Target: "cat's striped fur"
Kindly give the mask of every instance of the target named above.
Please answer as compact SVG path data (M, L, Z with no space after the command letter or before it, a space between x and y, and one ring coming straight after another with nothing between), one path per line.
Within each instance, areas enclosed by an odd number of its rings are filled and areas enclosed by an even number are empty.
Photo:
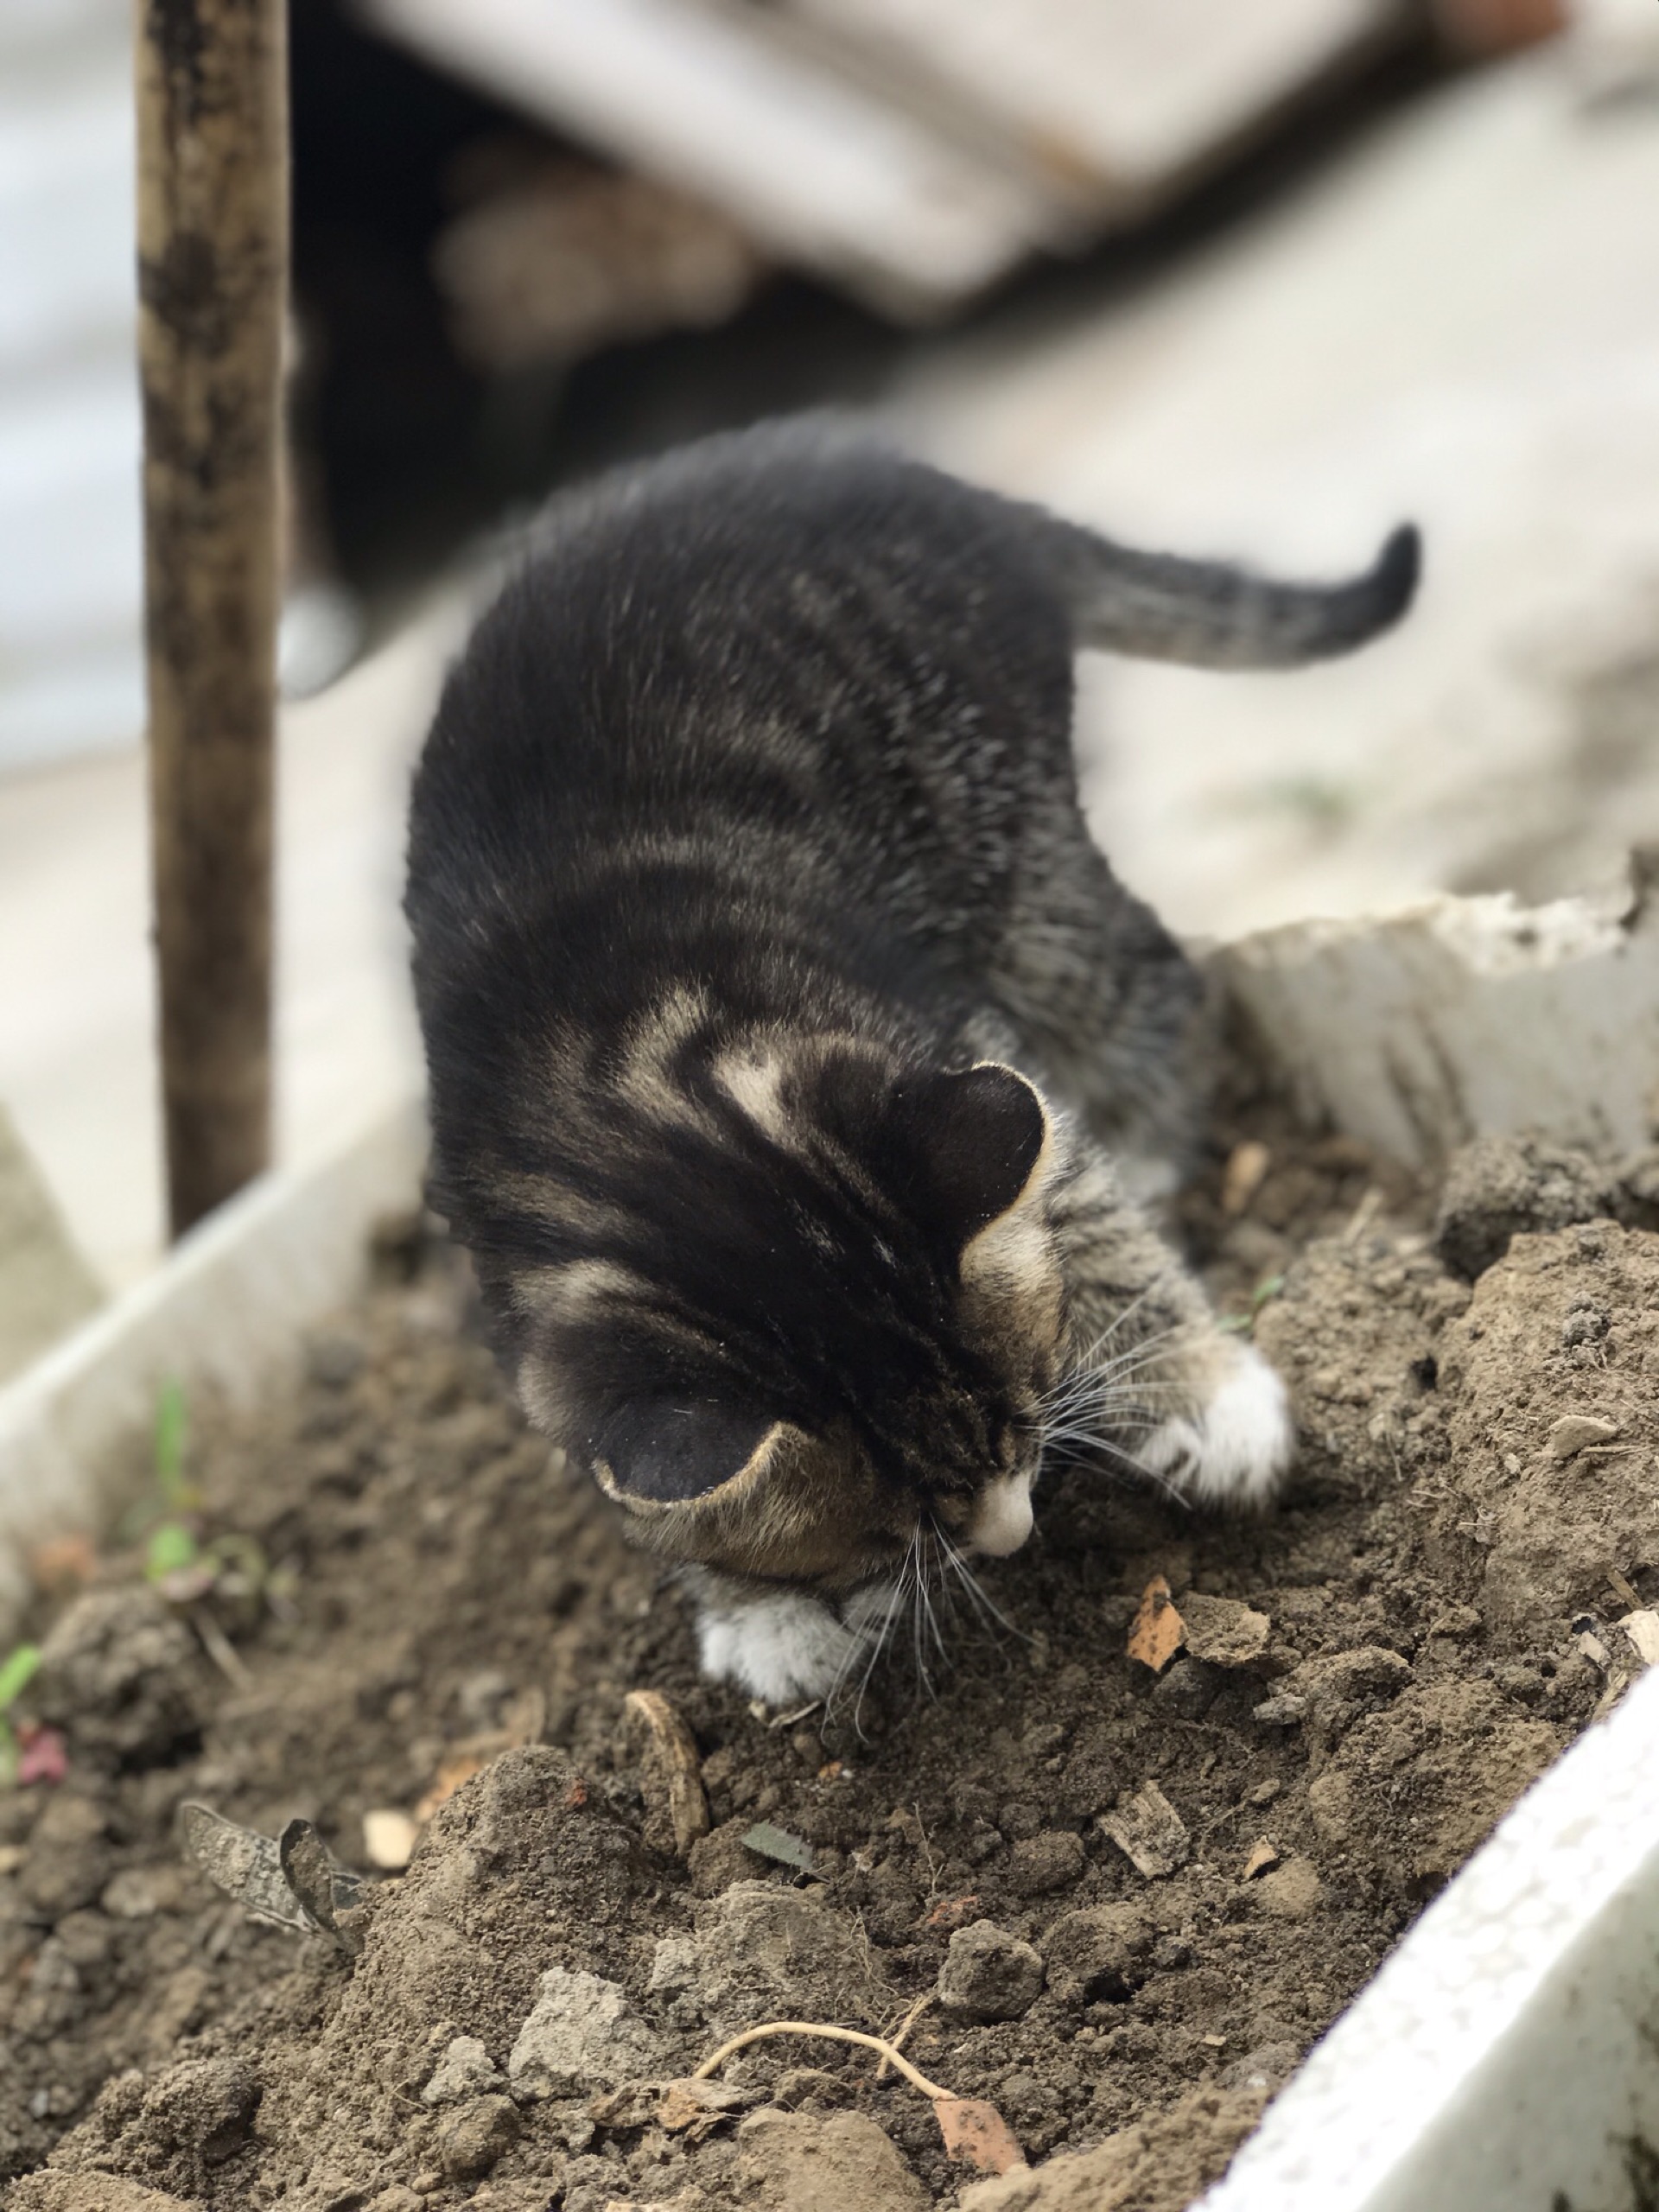
M1258 1500L1272 1490L1291 1447L1281 1388L1251 1351L1217 1332L1197 1287L1127 1197L1118 1161L1180 1154L1200 1098L1201 990L1192 969L1148 910L1119 887L1084 828L1070 747L1073 653L1083 644L1225 666L1280 665L1351 648L1395 620L1412 594L1416 545L1402 532L1364 578L1329 590L1261 584L1230 570L1131 552L821 424L786 424L712 441L560 499L451 676L416 781L407 901L430 1077L435 1200L474 1256L484 1296L530 1414L617 1498L639 1536L697 1571L706 1662L766 1698L817 1695L868 1656L931 1564L1019 1543L1043 1454L1110 1443L1196 1498Z

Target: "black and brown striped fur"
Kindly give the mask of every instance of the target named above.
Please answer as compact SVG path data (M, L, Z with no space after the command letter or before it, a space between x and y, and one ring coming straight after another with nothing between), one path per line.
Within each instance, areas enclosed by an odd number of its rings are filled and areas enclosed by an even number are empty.
M618 1499L639 1536L698 1571L706 1662L763 1696L817 1695L879 1641L922 1556L1013 1548L1029 1526L1028 1491L1044 1453L1114 1443L1196 1497L1262 1496L1285 1465L1290 1436L1277 1380L1213 1324L1195 1287L1125 1195L1120 1162L1179 1153L1199 1103L1200 985L1174 941L1117 883L1083 826L1070 744L1073 652L1089 644L1221 666L1282 665L1354 647L1395 620L1411 596L1415 543L1397 535L1368 576L1330 590L1260 584L1230 570L1134 553L819 424L786 424L712 441L559 499L450 677L414 788L407 903L430 1078L435 1201L474 1255L485 1299L530 1414Z

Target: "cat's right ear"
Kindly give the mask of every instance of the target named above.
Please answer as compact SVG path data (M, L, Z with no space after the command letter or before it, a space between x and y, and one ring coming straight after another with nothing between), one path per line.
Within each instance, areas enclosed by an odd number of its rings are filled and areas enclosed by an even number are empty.
M734 1485L747 1486L760 1476L783 1430L783 1423L723 1406L660 1396L632 1402L608 1418L591 1440L588 1455L596 1478L606 1493L632 1510L645 1512L734 1497Z
M1019 1071L1001 1063L982 1062L960 1072L932 1075L900 1090L893 1102L906 1147L913 1157L920 1208L964 1252L1000 1221L1022 1209L1040 1191L1052 1147L1051 1116L1037 1088Z

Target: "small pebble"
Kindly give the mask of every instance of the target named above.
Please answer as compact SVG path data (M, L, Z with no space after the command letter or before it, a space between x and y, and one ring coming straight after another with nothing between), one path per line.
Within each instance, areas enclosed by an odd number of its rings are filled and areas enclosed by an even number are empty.
M371 1865L387 1872L402 1872L407 1867L421 1831L412 1818L404 1811L390 1808L381 1808L367 1812L363 1818L364 1849Z
M1042 1990L1045 1973L1042 1958L1033 1948L985 1919L953 1933L938 1976L938 1992L944 2008L983 2021L1020 2018Z
M435 2140L436 2153L444 2173L453 2178L470 2179L488 2171L516 2140L521 2126L518 2112L511 2097L490 2094L456 2107L440 2122Z
M1014 1844L1011 1853L1007 1874L1008 1885L1019 1896L1041 1896L1071 1885L1080 1878L1088 1863L1083 1837L1071 1831L1055 1829Z

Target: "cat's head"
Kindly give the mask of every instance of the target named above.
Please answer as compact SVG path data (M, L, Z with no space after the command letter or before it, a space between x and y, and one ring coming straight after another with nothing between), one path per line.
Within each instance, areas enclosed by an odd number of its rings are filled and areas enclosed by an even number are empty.
M668 1554L730 1574L842 1594L893 1571L920 1530L983 1552L1012 1552L1029 1532L1043 1396L1058 1381L1064 1319L1062 1280L1046 1199L1058 1167L1060 1135L1038 1090L1014 1069L988 1062L948 1073L917 1068L839 1039L759 1044L642 1072L613 1089L609 1125L570 1204L577 1245L541 1264L480 1270L505 1332L526 1409L625 1510L641 1540Z

